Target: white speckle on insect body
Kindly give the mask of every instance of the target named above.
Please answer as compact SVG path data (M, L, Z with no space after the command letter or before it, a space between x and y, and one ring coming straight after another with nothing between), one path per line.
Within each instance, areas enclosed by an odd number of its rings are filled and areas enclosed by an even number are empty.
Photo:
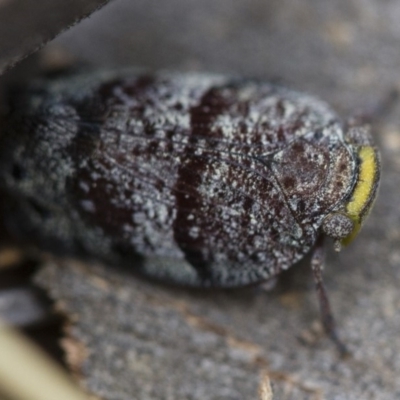
M43 190L52 208L62 210L50 221L41 221L44 230L55 237L70 238L69 247L83 248L94 255L98 251L113 262L125 262L135 255L157 258L156 267L142 260L142 272L153 276L196 285L236 286L271 277L303 257L315 241L327 209L332 210L346 198L353 184L355 165L351 148L343 140L343 130L334 112L324 103L309 96L266 83L201 74L174 74L136 75L126 72L79 77L52 84L44 89L44 96L57 104L50 111L38 102L29 113L43 115L33 133L45 137L36 148L24 152L24 161L35 174L35 182L14 184L16 190L30 197L40 197ZM69 115L61 135L57 124L61 115ZM79 207L72 222L62 211L74 208ZM346 167L339 175L334 163L341 158ZM334 179L344 182L341 191L335 188ZM181 264L168 261L169 257L181 260ZM33 135L23 127L23 134ZM23 135L12 140L25 140Z
M92 201L88 200L82 200L80 203L82 208L86 211L92 213L94 213L96 210L95 204Z

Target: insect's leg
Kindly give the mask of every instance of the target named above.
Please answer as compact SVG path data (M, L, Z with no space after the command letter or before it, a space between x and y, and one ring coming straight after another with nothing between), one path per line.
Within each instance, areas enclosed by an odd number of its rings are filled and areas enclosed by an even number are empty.
M311 266L316 287L320 310L323 326L326 332L337 347L342 356L348 355L349 353L344 344L340 339L337 332L336 325L330 305L326 289L323 281L322 274L324 263L325 250L324 247L324 239L322 235L318 239L313 252L311 262Z

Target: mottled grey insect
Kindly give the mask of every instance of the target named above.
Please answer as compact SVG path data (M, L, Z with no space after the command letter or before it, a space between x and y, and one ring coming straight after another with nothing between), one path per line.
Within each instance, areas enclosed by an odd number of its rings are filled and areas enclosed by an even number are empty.
M380 172L378 155L366 127L344 124L326 104L312 97L264 82L226 78L220 76L171 74L139 75L126 71L117 73L102 73L33 84L26 90L15 92L10 102L11 111L2 124L0 146L2 209L8 231L19 239L48 249L92 256L113 263L118 263L151 277L187 285L230 287L251 284L269 279L290 267L314 247L312 266L319 294L325 328L339 345L322 280L322 237L334 238L336 250L356 235L375 198Z

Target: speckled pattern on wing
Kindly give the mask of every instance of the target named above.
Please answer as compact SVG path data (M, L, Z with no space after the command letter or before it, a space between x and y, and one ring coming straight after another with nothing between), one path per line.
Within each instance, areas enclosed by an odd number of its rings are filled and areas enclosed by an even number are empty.
M307 253L315 242L324 217L348 198L356 180L356 154L350 145L345 143L343 129L334 113L322 102L311 97L263 82L193 74L125 75L106 74L57 81L48 86L34 85L18 104L18 110L6 125L6 132L18 131L18 135L4 135L1 146L11 155L2 157L1 185L24 210L24 228L17 227L18 235L31 235L31 240L45 243L47 238L74 253L83 253L126 264L153 277L194 285L235 286L264 280L289 267Z

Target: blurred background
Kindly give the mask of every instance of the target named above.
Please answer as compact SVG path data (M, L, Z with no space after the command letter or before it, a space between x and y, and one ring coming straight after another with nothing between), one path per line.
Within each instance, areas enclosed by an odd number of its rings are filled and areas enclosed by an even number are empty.
M397 311L400 305L399 188L400 151L399 104L395 102L375 120L374 135L382 151L383 177L380 196L369 220L357 241L340 255L328 254L326 281L341 332L353 353L351 360L340 361L333 346L315 327L318 310L308 265L301 265L288 272L271 292L261 294L248 290L212 294L170 289L123 279L111 269L97 271L100 277L111 284L117 311L120 301L127 322L121 333L115 320L103 324L92 315L102 312L97 306L110 300L105 293L91 292L90 276L65 261L61 269L52 262L41 272L40 289L29 284L32 274L43 267L42 261L20 262L20 253L7 249L0 267L0 316L22 327L61 360L65 350L57 345L63 330L65 313L78 321L72 336L87 347L90 355L79 361L80 380L92 392L104 399L141 399L230 399L257 398L261 372L269 371L276 399L387 399L400 398L400 359L400 317ZM316 95L327 101L344 117L379 104L391 90L399 88L400 42L400 3L396 0L207 0L146 0L115 0L58 37L36 53L3 75L3 86L12 81L21 81L44 70L76 65L95 68L113 68L131 66L155 70L207 71L263 78ZM54 2L50 13L47 2L37 1L36 14L23 2L9 0L0 3L0 29L16 39L12 49L0 46L0 60L16 60L102 2ZM105 357L101 358L102 336L92 332L94 326L110 344L109 353L117 365ZM63 304L64 317L50 313L50 296ZM124 344L133 354L129 360L118 352L122 333L129 336ZM171 306L148 306L149 297L159 295ZM131 309L117 294L133 291ZM10 4L19 26L5 12ZM86 305L76 299L83 295ZM86 287L87 293L84 297L81 288ZM6 28L12 22L14 31Z

